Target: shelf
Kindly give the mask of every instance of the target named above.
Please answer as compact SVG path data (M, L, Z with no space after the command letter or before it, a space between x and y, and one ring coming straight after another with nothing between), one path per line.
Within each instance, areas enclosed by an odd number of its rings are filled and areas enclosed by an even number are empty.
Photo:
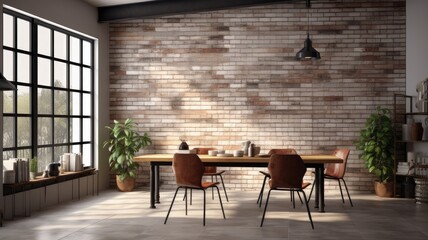
M428 179L428 177L426 176L416 175L412 176L415 178L422 179Z
M428 164L416 164L415 168L428 168Z
M415 175L401 174L396 173L395 175L397 176L404 177L415 177Z
M396 140L397 143L427 143L428 141L428 140Z
M419 115L420 116L424 116L428 115L428 112L407 112L409 113L405 113L405 115L411 115L415 116Z

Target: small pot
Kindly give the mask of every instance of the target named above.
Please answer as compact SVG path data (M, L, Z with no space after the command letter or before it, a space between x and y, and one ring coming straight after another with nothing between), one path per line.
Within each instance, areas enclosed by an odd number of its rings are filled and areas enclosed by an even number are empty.
M134 187L135 189L135 184L136 180L137 179L129 177L125 178L122 182L120 179L120 175L116 175L116 183L119 190L123 192L128 192L133 191Z
M30 180L34 180L36 177L36 172L30 172L30 176L29 174L30 178Z
M394 195L394 183L392 182L383 183L378 181L375 181L374 184L375 191L377 196L382 197L393 197Z

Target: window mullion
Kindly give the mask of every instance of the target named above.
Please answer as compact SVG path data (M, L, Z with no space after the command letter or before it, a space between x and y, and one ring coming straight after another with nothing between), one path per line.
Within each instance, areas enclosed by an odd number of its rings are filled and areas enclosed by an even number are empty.
M37 109L38 105L38 89L37 85L38 83L37 78L38 70L37 51L38 41L37 25L33 19L31 22L32 23L30 37L31 35L31 63L32 61L31 68L31 84L30 82L31 90L31 96L30 94L31 102L31 142L32 140L31 147L31 156L33 157L37 156L38 138L38 113Z

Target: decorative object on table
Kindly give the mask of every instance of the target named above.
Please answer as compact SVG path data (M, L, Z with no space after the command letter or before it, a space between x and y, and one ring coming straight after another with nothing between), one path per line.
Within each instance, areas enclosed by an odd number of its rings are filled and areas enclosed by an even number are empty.
M254 157L255 155L255 144L251 143L248 148L248 156L250 157Z
M375 190L377 195L383 197L393 197L394 191L393 174L394 168L394 129L390 110L379 106L375 113L371 114L367 120L365 126L361 129L359 138L356 144L357 149L361 151L360 158L364 160L364 165L368 168L369 172L374 174L378 178L375 182Z
M187 143L185 138L184 137L180 137L181 143L179 146L179 150L189 150L189 145Z
M106 126L110 133L110 140L105 140L103 147L107 147L110 153L109 162L110 169L116 173L116 182L120 191L132 191L135 186L135 182L139 165L133 159L136 153L141 149L151 144L151 140L147 133L140 135L137 130L134 121L130 119L126 119L124 123L114 120L114 127Z
M60 171L59 170L60 163L55 162L48 164L48 173L50 177L54 177L59 175Z
M244 155L244 151L240 150L234 150L233 155L235 157L243 157Z
M34 180L37 174L38 168L38 166L37 157L33 157L30 161L29 165L30 171L30 180Z
M250 147L251 141L244 141L246 142L242 142L242 150L244 151L244 155L247 156L248 154L248 148Z
M423 136L423 130L424 132L421 122L413 122L411 126L411 140L416 141L421 141Z
M218 152L217 150L208 150L208 155L211 156L217 156Z

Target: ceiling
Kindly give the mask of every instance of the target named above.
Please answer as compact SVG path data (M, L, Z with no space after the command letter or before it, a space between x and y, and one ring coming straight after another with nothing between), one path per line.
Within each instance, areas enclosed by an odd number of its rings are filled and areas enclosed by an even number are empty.
M126 4L142 2L155 1L157 0L83 0L96 7L102 7L109 6Z
M98 22L113 22L136 19L171 15L178 14L201 12L249 6L277 3L282 2L282 3L305 2L305 0L83 0L98 8Z

